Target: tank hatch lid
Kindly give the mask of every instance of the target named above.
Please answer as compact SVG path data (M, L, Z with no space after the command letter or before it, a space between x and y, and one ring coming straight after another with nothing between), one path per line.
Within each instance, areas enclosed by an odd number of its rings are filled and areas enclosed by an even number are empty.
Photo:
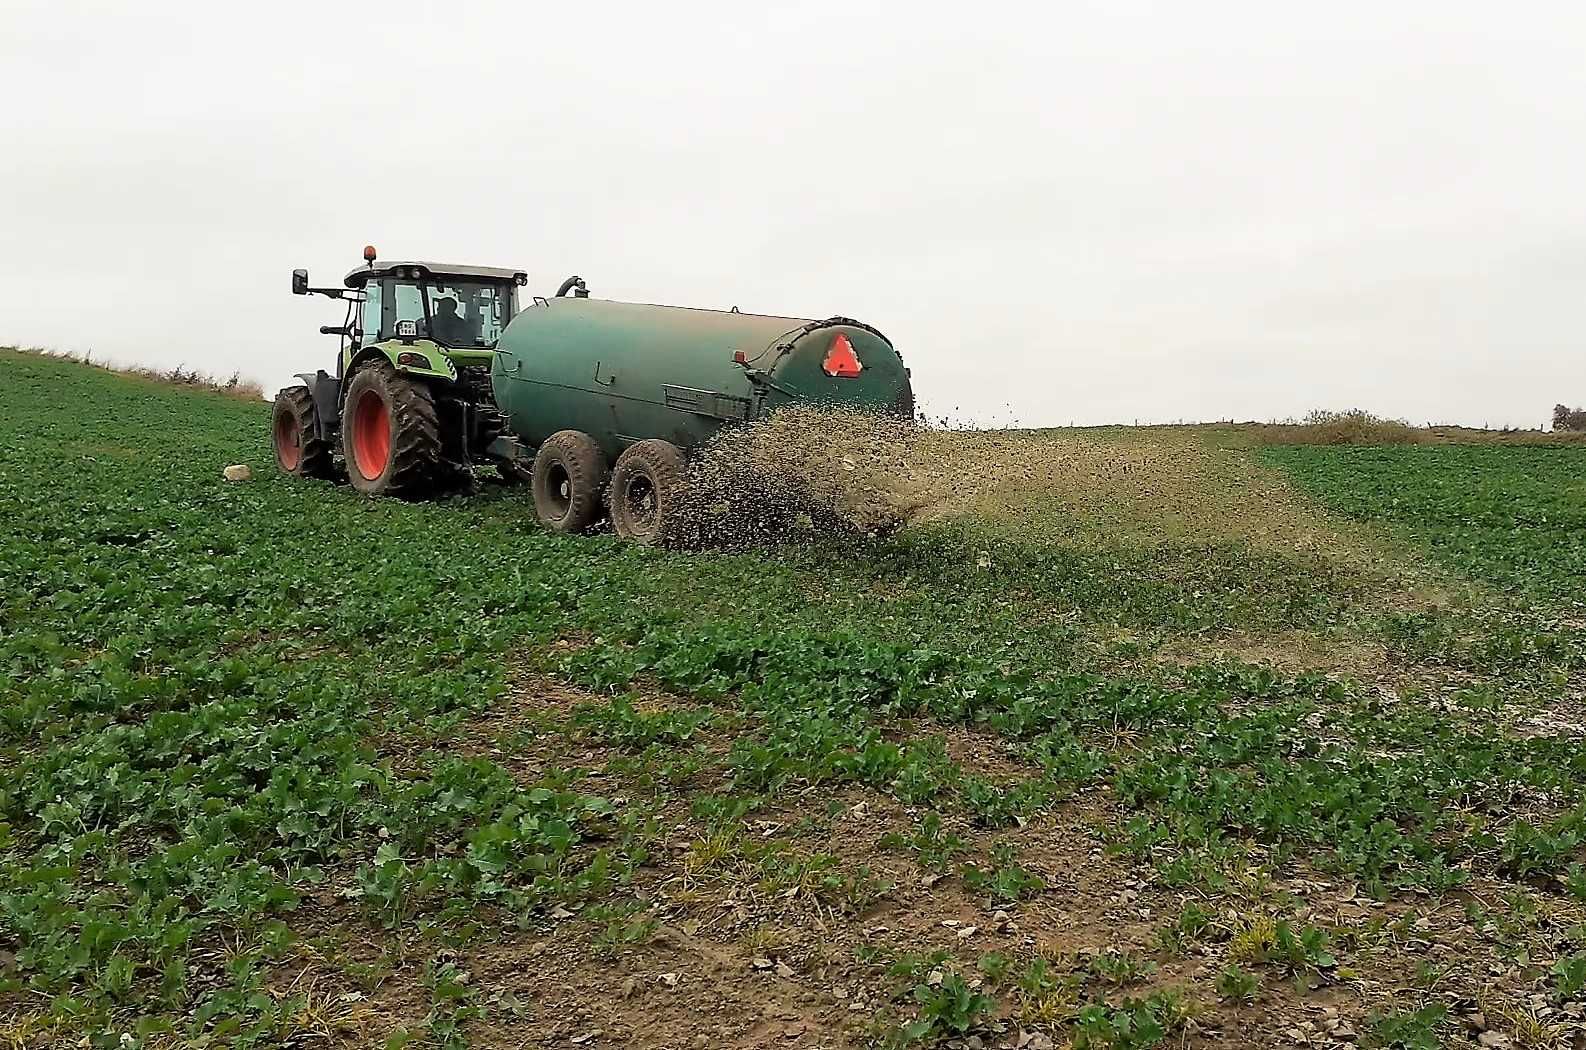
M527 276L524 271L503 268L453 264L412 260L384 262L374 267L363 266L350 271L343 281L348 288L362 288L369 279L390 276L400 270L422 269L434 277L466 280L507 281L522 285L526 284Z

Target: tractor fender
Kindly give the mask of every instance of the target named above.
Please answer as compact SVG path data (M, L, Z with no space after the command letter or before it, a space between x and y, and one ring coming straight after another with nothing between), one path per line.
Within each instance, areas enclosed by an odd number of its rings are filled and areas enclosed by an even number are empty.
M410 341L389 340L364 346L349 362L345 372L347 377L369 360L378 357L384 357L398 372L445 382L454 382L457 377L457 369L440 345L430 340L419 339Z
M340 381L323 370L314 373L300 373L295 376L302 380L309 393L315 409L315 427L317 436L323 440L332 441L339 426L340 416Z

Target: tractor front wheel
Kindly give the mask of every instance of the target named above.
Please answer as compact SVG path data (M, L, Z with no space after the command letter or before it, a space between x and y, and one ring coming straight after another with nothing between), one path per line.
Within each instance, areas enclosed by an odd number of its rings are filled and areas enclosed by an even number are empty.
M661 439L646 439L633 444L618 458L612 476L610 498L611 516L614 530L619 537L637 543L651 545L661 542L672 528L676 511L677 493L684 474L686 463L683 453L676 445Z
M408 499L424 496L438 476L441 457L440 425L433 393L428 386L400 375L386 361L377 361L359 370L348 385L343 412L342 439L349 483L368 496L395 496Z
M334 476L330 444L319 437L317 414L311 394L306 387L298 386L280 390L274 402L272 433L273 446L279 468L284 472L299 477L328 478Z

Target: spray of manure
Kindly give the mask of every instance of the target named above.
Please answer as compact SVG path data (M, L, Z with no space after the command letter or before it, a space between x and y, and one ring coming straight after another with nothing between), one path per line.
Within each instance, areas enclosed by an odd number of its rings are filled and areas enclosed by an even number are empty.
M986 494L1030 475L1027 459L1037 447L1028 436L1012 432L945 429L885 412L845 407L792 405L747 425L724 430L691 457L668 541L683 548L741 549L836 539L858 541L888 536L909 525L964 513L985 502Z
M728 428L692 455L678 495L668 541L680 547L734 550L835 538L863 538L891 534L908 521L910 514L910 464L918 439L918 427L910 420L877 413L793 405L742 427Z
M955 429L878 412L795 404L747 425L725 430L691 457L666 540L671 546L733 550L835 540L863 542L924 522L970 518L1010 539L1032 543L1212 543L1233 541L1264 549L1343 555L1352 544L1281 480L1238 453L1206 446L1192 437Z

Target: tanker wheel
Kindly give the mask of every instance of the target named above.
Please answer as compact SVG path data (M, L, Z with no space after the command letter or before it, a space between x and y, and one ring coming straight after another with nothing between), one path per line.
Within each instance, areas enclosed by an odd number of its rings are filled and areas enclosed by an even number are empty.
M564 430L551 435L536 451L531 474L531 489L536 513L540 522L553 531L563 533L579 533L587 531L600 519L602 510L601 494L606 478L606 465L604 456L593 439L582 431Z
M378 361L359 370L349 384L343 412L342 441L350 484L367 495L415 498L424 495L440 473L441 447L439 421L432 391L428 386L398 374L388 362Z
M619 457L613 471L610 497L611 513L614 531L620 538L643 544L655 545L666 536L676 512L677 492L685 470L685 456L676 445L661 439L646 439L633 444Z
M317 415L311 394L306 387L282 388L275 399L273 412L272 441L278 465L283 472L299 477L329 478L334 476L330 445L318 436Z

